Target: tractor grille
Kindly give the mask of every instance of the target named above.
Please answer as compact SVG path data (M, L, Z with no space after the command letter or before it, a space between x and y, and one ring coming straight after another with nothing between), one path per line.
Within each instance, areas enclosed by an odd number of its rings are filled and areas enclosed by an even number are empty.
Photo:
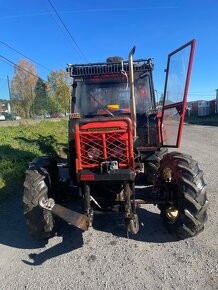
M130 168L134 169L134 158L133 147L132 128L132 124L131 120L127 117L123 117L121 118L105 119L101 119L93 120L89 119L78 121L75 125L76 160L76 164L77 172L84 169L100 168L102 166L102 162L109 161L117 161L119 168Z
M101 161L117 160L120 167L127 167L129 163L128 148L128 134L125 132L110 132L106 133L81 133L80 137L81 151L81 162L83 168L94 168L99 167Z

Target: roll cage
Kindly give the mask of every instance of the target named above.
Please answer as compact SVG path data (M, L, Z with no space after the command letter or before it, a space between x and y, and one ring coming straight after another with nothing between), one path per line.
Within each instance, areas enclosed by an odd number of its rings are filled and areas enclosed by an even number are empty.
M89 117L99 115L103 115L108 116L107 112L104 108L108 108L115 115L124 113L129 114L129 98L130 94L129 81L129 62L122 60L118 62L111 62L87 64L68 65L68 71L73 79L73 84L71 108L71 112L80 114L83 117ZM154 109L156 105L154 91L152 73L153 67L152 58L147 59L142 59L134 60L133 65L134 70L135 88L137 105L137 113L142 114L149 110ZM98 104L98 110L94 111L91 107L93 103L93 98Z

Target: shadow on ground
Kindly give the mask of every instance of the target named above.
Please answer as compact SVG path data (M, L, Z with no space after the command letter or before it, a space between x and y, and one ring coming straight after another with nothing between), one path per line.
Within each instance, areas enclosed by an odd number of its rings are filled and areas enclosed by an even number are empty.
M21 197L18 196L0 205L0 212L1 216L0 223L0 243L14 248L31 249L43 248L40 253L31 253L27 259L22 261L29 265L41 265L46 261L77 249L83 246L83 238L82 231L60 220L58 234L60 238L59 244L52 237L47 246L48 241L38 241L31 237L27 231L23 214L23 207ZM136 241L139 241L147 243L168 243L176 240L172 236L168 234L162 225L162 221L159 214L154 213L144 209L138 209L138 214L140 222L140 229L137 235L129 234L129 239ZM123 215L121 214L96 214L94 220L93 227L96 231L112 233L115 236L123 238L127 238Z
M218 126L218 116L214 115L216 116L198 117L185 118L185 121L186 125L194 125L211 126Z
M55 139L53 135L44 136L40 134L38 134L36 139L28 139L24 137L18 137L15 139L25 143L26 144L36 145L39 149L42 154L49 155L55 154L57 153L56 150L57 146L66 146L66 144L57 142L56 137Z
M22 196L17 196L10 199L0 205L0 213L1 217L0 222L0 243L6 245L10 247L24 249L29 249L46 248L43 252L39 254L31 254L29 258L34 259L34 262L24 261L26 264L35 265L39 265L47 260L52 258L69 252L82 246L83 244L82 235L82 231L76 228L71 226L64 222L60 221L57 235L61 237L61 242L51 247L49 245L47 246L48 241L46 240L41 241L31 237L27 230L23 213ZM53 241L51 237L51 244Z
M22 192L22 181L21 179L18 187L15 183L16 189L14 189L15 194L6 201L0 204L0 243L14 248L27 249L31 249L44 248L40 253L33 253L29 255L30 260L24 260L23 262L30 265L40 265L48 260L79 248L83 246L83 235L82 231L61 221L59 229L57 234L60 238L56 240L52 237L47 246L48 241L37 241L28 234L26 227L23 213ZM166 243L176 241L173 237L169 235L163 226L162 221L159 214L141 208L137 210L140 223L140 229L137 235L129 234L129 239L148 243ZM115 236L122 238L127 238L126 228L124 222L123 214L96 214L93 224L93 228L97 231L112 233ZM24 157L26 166L30 161L36 157L33 153L27 152L18 149L14 149L9 146L10 145L0 146L0 147L7 156L12 165L19 161L19 158ZM44 144L42 140L38 140L40 146L44 154L51 152L51 148L53 141L50 137L47 141L47 145ZM16 166L13 167L11 173L7 173L8 177L16 170ZM35 139L29 142L37 142ZM22 140L26 142L28 140Z
M61 221L61 230L58 231L58 235L62 236L62 241L59 243L51 247L48 247L43 251L39 253L32 253L28 255L28 260L22 260L25 264L29 265L33 265L35 266L43 264L46 261L55 257L57 257L70 252L83 246L82 230L81 232L81 230L74 227L70 226L63 222L63 224Z
M137 212L139 219L140 225L140 229L136 235L129 233L129 239L149 243L167 243L176 241L177 239L166 231L162 223L162 220L159 214L149 211L143 208L138 208ZM102 215L96 215L94 220L93 227L95 230L107 232L111 233L115 236L123 238L127 238L127 233L125 224L124 219L122 214L109 214L104 216Z

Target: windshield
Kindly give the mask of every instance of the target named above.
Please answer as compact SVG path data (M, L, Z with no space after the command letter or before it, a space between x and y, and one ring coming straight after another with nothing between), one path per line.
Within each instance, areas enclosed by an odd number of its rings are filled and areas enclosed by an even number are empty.
M122 114L126 113L126 114L130 113L130 89L127 76L120 76L116 78L108 77L101 78L93 77L89 79L82 80L76 81L75 102L73 111L81 115L85 116L110 115L110 111L114 115ZM147 76L142 79L138 77L135 80L135 87L136 109L137 113L141 114L147 112L152 106L149 82Z

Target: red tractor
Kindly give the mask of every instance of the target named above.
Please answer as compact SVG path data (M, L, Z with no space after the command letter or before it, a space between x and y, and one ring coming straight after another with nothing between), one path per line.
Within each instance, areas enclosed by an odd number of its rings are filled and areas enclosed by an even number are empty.
M69 134L68 155L69 181L66 186L70 196L76 197L72 192L77 190L82 204L83 213L79 213L60 204L66 194L60 184L60 166L54 157L41 157L31 162L29 168L26 172L26 179L24 185L24 200L26 221L30 232L37 237L47 238L54 233L56 216L60 217L75 226L84 230L91 226L95 212L119 212L123 213L127 231L136 234L140 228L136 208L142 204L150 203L158 206L165 225L169 232L175 233L179 238L186 238L194 236L203 230L207 217L207 208L206 185L204 181L202 171L192 157L175 151L168 153L168 148L179 148L181 139L190 77L195 45L194 39L168 55L164 95L158 104L156 100L152 74L153 68L152 58L133 60L134 48L130 53L127 62L119 57L110 57L103 63L68 65L68 72L73 79L72 88L71 115L69 121ZM138 183L143 181L143 185L138 191Z

